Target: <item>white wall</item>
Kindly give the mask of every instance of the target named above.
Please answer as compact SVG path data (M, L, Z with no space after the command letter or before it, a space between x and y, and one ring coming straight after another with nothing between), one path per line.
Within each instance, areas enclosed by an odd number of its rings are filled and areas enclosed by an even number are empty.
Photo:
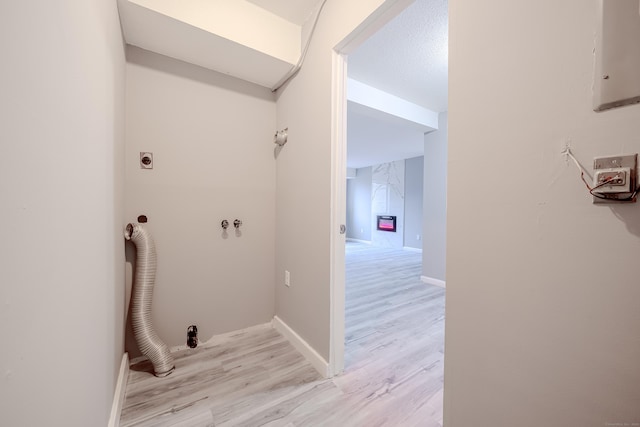
M371 196L372 184L371 167L366 167L357 169L355 178L347 180L347 210L346 214L347 224L347 237L360 240L371 241Z
M423 211L423 204L424 156L405 159L405 183L404 228L404 246L418 249L422 249L422 233Z
M329 0L323 11L302 70L289 84L279 91L277 105L277 129L289 127L289 141L282 151L277 161L276 234L276 313L323 357L328 361L329 353L330 277L330 235L339 231L330 229L331 155L331 111L332 49L383 3L394 4L400 2L393 0ZM284 287L284 269L291 271L291 287Z
M594 206L573 164L559 155L565 139L570 138L574 154L588 168L594 156L640 152L640 105L598 113L592 111L594 33L597 21L597 0L490 1L450 0L450 64L447 280L445 390L445 423L448 427L477 426L582 426L629 425L640 422L640 289L637 265L640 252L640 205Z
M0 71L0 268L2 274L0 289L0 426L62 425L67 426L103 426L107 424L118 370L123 351L124 280L123 205L124 53L115 2L95 1L44 1L0 2L0 50L3 56Z
M439 113L439 129L424 136L424 178L423 223L423 257L422 268L424 277L441 281L446 281L446 252L447 240L446 236L447 214L447 143L448 134L447 123L448 113Z
M187 326L198 324L200 340L207 340L213 335L269 321L274 316L275 164L272 139L275 129L275 101L270 90L225 75L133 47L127 47L126 221L135 221L140 213L148 216L148 227L155 240L158 257L158 266L151 317L160 337L171 346L185 344ZM225 218L231 223L237 218L243 221L240 237L236 236L232 225L226 238L222 235L221 222ZM154 170L144 170L139 167L140 151L152 151L154 156Z

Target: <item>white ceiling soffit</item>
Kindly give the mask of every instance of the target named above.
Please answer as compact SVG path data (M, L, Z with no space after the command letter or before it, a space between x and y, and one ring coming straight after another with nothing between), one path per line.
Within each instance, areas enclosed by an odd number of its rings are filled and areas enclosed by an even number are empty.
M118 0L119 10L125 41L129 44L226 74L270 88L274 86L297 63L301 50L301 27L254 4L243 0L219 0L215 2L204 0Z
M448 0L417 0L357 48L348 58L348 69L349 77L437 112L447 111L448 61Z
M347 108L347 167L352 168L358 168L424 155L424 134L438 129L438 113L379 90L352 79L348 79L347 92L348 103Z
M246 0L273 13L297 25L302 26L309 18L321 0Z
M420 156L424 155L424 132L416 128L397 121L390 115L383 116L377 115L373 109L348 101L347 118L348 123L347 132L347 168L358 168Z
M438 129L438 113L425 108L385 92L352 79L348 79L347 90L347 99L353 103L351 105L359 104L368 107L378 117L384 120L385 116L389 116L385 121L393 121L397 123L402 123L424 133L433 131Z

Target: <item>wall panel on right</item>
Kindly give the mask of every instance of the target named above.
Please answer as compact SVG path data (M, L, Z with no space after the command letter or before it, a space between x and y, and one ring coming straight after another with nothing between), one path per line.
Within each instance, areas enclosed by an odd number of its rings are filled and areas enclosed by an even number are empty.
M597 113L592 110L594 55L594 34L598 20L599 0L532 1L526 0L450 0L448 192L447 205L447 276L444 425L448 427L516 426L520 427L632 425L640 421L640 282L637 265L640 252L640 204L594 206L572 163L560 154L568 142L578 160L588 167L595 156L640 153L640 106L632 105Z

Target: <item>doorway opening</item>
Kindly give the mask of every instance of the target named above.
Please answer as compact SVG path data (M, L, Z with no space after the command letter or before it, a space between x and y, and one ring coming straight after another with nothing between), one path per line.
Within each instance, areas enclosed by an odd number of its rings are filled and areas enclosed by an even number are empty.
M410 395L415 407L421 408L418 415L442 423L442 391L444 336L444 253L446 209L446 148L447 2L438 0L417 0L413 2L399 2L393 7L380 11L337 46L334 53L333 87L332 226L347 224L347 237L332 239L331 272L331 333L330 374L341 373L346 378L369 377L371 386L380 390L394 389L395 396ZM411 23L439 29L443 35L420 39L421 34L408 34L401 44L410 46L412 37L422 40L430 52L445 53L431 69L445 70L444 90L433 96L444 94L444 106L421 98L417 90L410 96L394 88L397 82L390 81L389 72L384 70L376 77L376 66L367 66L364 73L358 71L359 63L375 63L373 51L383 57L388 49L374 46L378 38L390 41L388 31L409 27ZM420 204L424 207L418 215L419 231L405 232L415 224L407 224L406 214L416 214L416 204L408 203L407 184L413 185L416 177L407 171L417 166L421 166ZM444 28L434 25L427 16L438 11L444 10ZM389 107L398 100L404 113ZM420 58L422 49L410 53ZM415 151L417 134L419 150ZM428 263L422 262L428 254Z

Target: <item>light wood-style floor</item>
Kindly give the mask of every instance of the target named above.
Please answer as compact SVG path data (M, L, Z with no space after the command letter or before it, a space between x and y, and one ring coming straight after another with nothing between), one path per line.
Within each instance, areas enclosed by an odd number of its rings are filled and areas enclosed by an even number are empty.
M348 242L347 246L346 331L345 372L332 379L323 379L286 340L267 324L215 337L195 349L176 352L176 371L166 378L154 378L148 360L131 365L120 426L248 426L330 426L403 426L442 427L444 312L444 289L421 283L421 254L407 251L376 248L365 244Z

